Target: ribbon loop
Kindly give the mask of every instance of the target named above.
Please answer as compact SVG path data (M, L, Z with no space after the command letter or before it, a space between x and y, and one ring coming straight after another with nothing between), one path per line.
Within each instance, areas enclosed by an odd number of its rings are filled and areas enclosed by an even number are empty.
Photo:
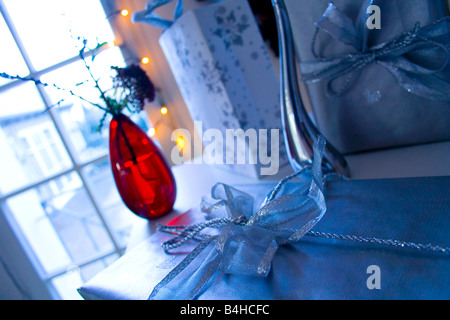
M222 216L227 216L233 218L237 218L241 216L250 217L253 213L253 205L254 199L249 195L233 187L220 183L218 183L212 187L211 196L213 200L221 200L211 204L207 198L203 198L201 203L202 211L208 213L209 218L213 218Z
M362 40L360 36L355 28L352 20L335 6L333 2L330 2L325 12L321 18L315 23L316 27L323 30L328 33L333 37L348 45L353 46L357 51L361 51Z

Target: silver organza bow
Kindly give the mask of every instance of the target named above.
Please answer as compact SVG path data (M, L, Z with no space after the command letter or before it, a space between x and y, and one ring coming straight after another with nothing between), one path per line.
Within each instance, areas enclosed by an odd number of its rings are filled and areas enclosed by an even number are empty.
M450 255L450 248L434 244L425 244L373 237L318 232L311 230L326 212L326 203L324 193L324 181L337 174L332 172L322 175L322 161L325 139L320 135L314 145L314 157L313 164L281 180L267 197L261 208L254 212L253 207L253 197L228 185L218 183L212 189L212 202L204 200L202 210L210 217L206 221L188 226L160 226L160 231L177 235L161 245L167 252L192 240L201 241L194 249L154 287L149 299L195 299L200 295L214 277L220 273L242 276L252 276L267 277L271 268L271 262L280 246L298 242L304 235L387 246L403 249L410 249ZM298 176L302 178L294 192L277 196L283 185L291 179ZM208 228L213 229L214 233L202 233Z
M154 289L148 299L158 299L158 295L163 292L171 281L176 279L176 298L185 299L194 299L217 271L229 274L267 277L270 270L272 260L279 246L299 241L323 216L326 210L326 206L323 190L323 181L321 164L325 142L324 137L319 137L314 146L314 161L312 166L306 167L295 175L305 172L311 182L304 185L304 190L300 190L294 194L289 194L276 197L277 188L270 194L261 208L253 213L253 197L230 186L219 183L212 188L212 197L216 202L212 204L203 203L203 210L209 215L210 219L204 222L189 226L160 226L160 230L178 235L163 244L163 248L168 251L185 243L190 240L195 239L200 241L193 251L162 280ZM214 228L219 230L214 234L201 234L207 228Z

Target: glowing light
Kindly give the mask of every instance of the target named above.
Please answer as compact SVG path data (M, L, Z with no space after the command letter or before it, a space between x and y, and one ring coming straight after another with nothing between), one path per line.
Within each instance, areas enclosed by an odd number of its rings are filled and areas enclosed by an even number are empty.
M185 144L184 139L184 137L183 136L179 136L175 141L176 144L181 151L183 149Z
M160 110L160 111L162 115L165 115L169 112L168 111L167 107L162 107Z
M108 45L109 48L111 48L115 46L115 42L113 41L109 41L107 45Z
M128 10L124 9L121 11L121 15L125 17L126 16L128 16L129 12Z
M150 128L148 131L148 135L151 137L153 137L156 133L156 132L155 128Z
M142 58L141 62L144 64L148 64L150 61L151 60L147 57L143 57L145 58Z

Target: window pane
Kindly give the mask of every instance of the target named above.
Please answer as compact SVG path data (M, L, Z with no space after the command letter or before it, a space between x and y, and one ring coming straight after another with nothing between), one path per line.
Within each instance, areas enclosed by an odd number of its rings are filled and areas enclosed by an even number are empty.
M18 75L23 77L27 75L29 72L27 67L21 56L21 55L5 22L2 16L0 14L0 39L2 56L0 60L0 71L8 74L14 76ZM4 78L0 77L0 86L10 81Z
M100 204L104 216L114 233L116 238L120 245L125 246L129 238L133 224L138 220L141 219L129 210L124 204L118 193L113 177L109 161L109 159L89 165L84 169L83 174L94 193L95 200Z
M57 70L49 73L41 77L41 81L45 83L54 84L66 90L61 90L51 85L45 88L60 120L71 148L72 152L76 158L77 162L82 163L107 154L108 148L108 127L110 116L105 117L104 125L99 133L97 129L104 114L104 111L77 97L70 94L69 90L89 101L104 106L103 100L100 99L100 94L82 61L78 61ZM106 50L96 56L94 63L88 59L91 66L91 70L103 91L109 91L112 87L112 81L111 77L114 72L111 70L111 66L124 66L124 61L119 47Z
M68 137L68 143L77 162L82 163L98 157L106 155L108 151L108 120L110 116L107 117L101 131L98 131L97 127L99 124L102 117L103 113L94 108L81 103L77 103L63 106L57 108L57 115L63 125L63 129Z
M113 244L87 195L81 180L77 174L73 172L6 200L6 206L4 210L12 217L36 255L44 271L51 273L59 270L77 262L114 249Z
M0 94L0 148L1 152L0 163L0 193L4 194L71 168L72 164L54 125L49 116L45 111L33 83L25 83Z
M10 15L35 68L39 70L77 55L78 51L77 47L80 43L78 37L86 38L92 44L111 41L115 39L99 0L94 0L22 0L3 0Z
M41 112L45 111L45 106L33 82L25 82L17 86L4 91L0 93L0 115L1 119L10 118L14 116L18 116L27 115L33 112L34 113Z
M75 94L84 98L93 103L104 104L100 97L100 91L95 87L96 86L82 60L73 63L41 76L41 82L51 84L45 88L50 96L51 104L56 104L62 100L62 103L68 103L77 101L80 102L80 99L71 95L69 91L72 90ZM99 80L99 85L102 91L110 91L112 87L112 76L116 73L110 68L113 66L125 67L125 63L119 47L114 47L98 53L93 62L90 57L86 57L86 61L90 67L91 71L95 78ZM57 89L54 85L64 90Z

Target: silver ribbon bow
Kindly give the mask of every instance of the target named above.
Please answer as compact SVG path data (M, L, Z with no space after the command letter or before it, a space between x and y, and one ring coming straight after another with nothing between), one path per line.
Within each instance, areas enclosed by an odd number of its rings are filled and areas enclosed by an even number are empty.
M341 11L331 2L323 15L315 24L317 28L313 41L313 53L317 60L308 62L301 62L300 66L303 81L310 82L328 81L328 87L329 94L339 96L345 93L353 82L357 73L363 68L373 63L380 64L393 76L401 87L411 93L428 99L450 101L450 83L439 76L439 72L443 71L447 66L450 59L450 17L444 17L422 28L418 22L413 30L402 33L389 41L368 47L368 35L370 30L365 26L368 18L367 8L373 4L373 0L365 0L355 25L345 13ZM315 52L316 40L320 29L339 41L354 48L356 52L330 57L319 57ZM424 61L428 61L437 55L442 62L440 66L433 68L426 67ZM345 77L342 86L337 90L333 89L333 81L341 77ZM404 55L414 56L414 61Z
M324 137L319 137L314 146L314 160L312 166L306 167L295 175L311 173L310 184L305 184L303 189L293 194L289 194L276 197L278 188L274 189L260 209L253 213L253 197L230 186L219 183L212 188L212 198L219 201L211 205L204 203L203 210L210 216L210 220L197 224L185 227L181 226L160 226L160 230L178 235L163 244L163 248L167 251L182 245L192 239L200 240L200 244L191 252L154 288L149 299L157 299L172 289L167 287L172 280L177 279L176 284L169 296L174 299L194 299L217 271L223 272L228 274L266 277L270 270L272 259L280 245L297 242L321 219L326 211L326 205L323 190L322 159L325 142ZM200 233L206 228L220 228L219 234L207 235Z

